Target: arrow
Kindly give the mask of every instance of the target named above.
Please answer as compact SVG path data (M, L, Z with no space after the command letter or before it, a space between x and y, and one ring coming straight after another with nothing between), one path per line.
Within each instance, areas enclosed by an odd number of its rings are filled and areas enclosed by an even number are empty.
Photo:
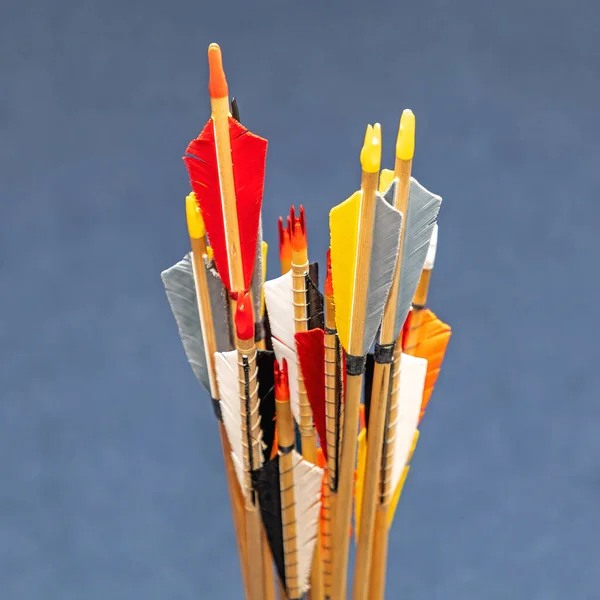
M299 600L309 588L309 578L311 574L311 562L318 535L321 486L323 470L303 459L294 449L295 435L290 403L290 394L287 361L283 360L281 367L275 362L275 380L279 451L277 456L269 461L255 474L256 486L259 494L262 517L279 575L289 600Z
M189 144L184 161L189 173L191 184L201 208L218 271L228 292L235 294L249 289L255 261L263 191L267 144L266 140L251 133L229 114L228 88L222 65L221 51L217 44L211 44L208 53L210 72L209 92L211 98L212 116L198 137Z
M262 433L259 407L257 365L257 354L254 342L254 324L251 298L248 291L237 295L235 319L237 353L235 371L238 377L233 377L226 371L232 368L231 353L217 355L216 359L220 361L217 372L223 399L223 415L225 423L239 415L241 438L232 434L232 446L234 457L238 457L236 464L237 471L243 482L242 487L245 501L249 591L249 600L262 600L265 596L265 589L267 585L262 543L263 539L258 500L251 474L262 467L263 461ZM239 402L238 411L233 407L231 398L236 394L231 387L237 387ZM238 460L241 453L242 461Z
M195 374L212 399L215 413L219 421L219 428L240 560L245 589L248 590L247 565L247 546L245 536L245 520L242 491L236 480L230 445L221 416L221 406L213 356L216 350L225 351L231 349L228 308L221 281L208 258L209 249L206 245L203 220L192 193L186 199L186 213L192 252L161 275L171 307L177 323L186 354Z
M415 118L411 110L405 110L401 117L396 149L395 177L385 195L405 217L400 238L400 246L391 289L385 307L375 354L368 435L369 441L365 469L361 513L361 534L358 542L353 595L354 600L366 600L373 547L376 508L379 491L379 467L381 460L389 393L390 372L394 355L394 343L402 329L422 269L441 199L420 189L416 196L409 199L411 180L410 176L414 151Z
M362 172L361 190L330 211L332 277L335 305L335 319L340 342L346 352L346 391L342 446L333 545L333 563L332 598L345 599L349 543L348 532L351 524L352 502L356 453L356 433L358 426L362 382L366 355L380 325L384 307L391 286L397 256L402 217L399 211L389 205L377 191L381 152L381 134L380 125L368 126L361 155Z
M285 359L289 362L292 385L292 410L298 424L301 436L303 457L312 464L316 464L316 439L313 415L297 353L296 334L307 331L310 324L322 310L322 300L316 286L310 279L305 214L302 205L297 216L293 205L287 220L288 226L283 235L280 222L280 235L289 236L291 248L291 269L279 278L265 283L264 288L272 336L273 347L278 358ZM320 549L318 544L315 549L315 564L312 570L311 581L311 597L322 598Z
M391 524L409 468L409 464L419 436L418 427L427 388L427 373L432 373L436 364L427 362L422 384L414 388L404 406L398 404L404 401L393 391L405 387L403 363L408 360L408 355L419 356L418 360L427 360L427 353L417 355L414 351L418 342L422 313L426 300L437 243L437 234L431 236L425 264L413 301L413 308L405 326L403 339L394 348L394 369L391 382L392 392L390 399L380 475L380 496L375 519L375 531L373 547L372 565L369 584L369 597L379 600L384 598L389 528ZM445 350L448 339L445 331L441 341ZM418 315L413 328L411 324L418 310ZM400 411L405 411L401 420ZM401 354L400 346L406 352ZM436 339L436 349L440 340Z

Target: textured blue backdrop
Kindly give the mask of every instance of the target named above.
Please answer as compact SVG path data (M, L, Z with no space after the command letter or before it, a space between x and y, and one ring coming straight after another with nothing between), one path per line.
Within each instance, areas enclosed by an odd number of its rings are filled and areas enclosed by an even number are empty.
M440 248L430 298L432 307L455 328L446 363L428 414L391 538L389 599L536 600L600 597L600 436L600 406L594 372L596 366L597 240L600 81L598 75L600 10L594 1L481 0L404 2L266 2L3 0L0 9L0 311L0 599L5 600L183 600L242 597L217 433L209 404L186 362L159 275L188 250L182 201L189 187L180 155L208 117L206 45L221 42L231 89L238 96L244 123L270 140L265 197L265 236L276 249L276 216L292 202L307 206L312 258L324 257L328 208L348 196L359 182L358 154L366 122L382 122L385 155L390 162L399 113L407 105L418 115L416 177L446 200L440 218ZM278 272L273 251L268 272Z

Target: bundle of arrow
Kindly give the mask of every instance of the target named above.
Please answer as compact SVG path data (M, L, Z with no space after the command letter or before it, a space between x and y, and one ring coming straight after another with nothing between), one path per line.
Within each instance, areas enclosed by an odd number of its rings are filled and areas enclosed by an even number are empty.
M219 46L209 46L211 117L199 136L190 143L184 158L193 191L185 200L191 253L161 274L188 359L199 380L211 397L219 426L245 591L249 600L279 597L294 600L308 594L311 600L346 599L349 549L353 533L358 544L352 598L376 600L384 597L388 532L418 436L418 427L430 397L450 335L450 328L425 307L435 256L440 199L410 177L414 150L415 118L410 110L401 114L394 171L380 170L381 148L380 125L368 126L360 157L362 168L361 188L330 212L330 248L323 294L319 292L317 263L309 263L305 214L292 208L286 224L279 220L281 277L265 282L267 245L262 241L261 213L267 142L241 126L235 102L230 106Z

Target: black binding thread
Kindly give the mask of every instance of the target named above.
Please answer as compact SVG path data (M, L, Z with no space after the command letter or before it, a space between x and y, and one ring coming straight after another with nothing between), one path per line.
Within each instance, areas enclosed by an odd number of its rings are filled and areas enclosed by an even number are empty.
M287 446L282 446L280 445L278 449L280 455L286 455L290 453L295 447L295 443L291 445Z
M388 344L376 344L374 351L374 359L376 363L383 364L391 364L393 361L393 357L395 346L395 341Z
M221 407L220 400L211 397L213 408L214 413L218 421L223 422L223 419Z
M254 338L255 343L260 342L263 340L264 336L264 327L262 321L259 321L254 324L255 329Z
M366 355L362 356L359 356L347 354L346 357L346 371L348 375L353 376L357 376L361 375L365 372L366 364Z

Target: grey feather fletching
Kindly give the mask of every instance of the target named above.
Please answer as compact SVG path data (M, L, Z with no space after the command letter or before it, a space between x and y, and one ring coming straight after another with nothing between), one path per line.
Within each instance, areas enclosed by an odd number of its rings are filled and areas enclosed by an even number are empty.
M366 311L362 353L367 353L376 335L381 322L385 305L391 286L398 253L400 231L402 226L402 214L385 200L381 194L377 193L374 221L369 273L367 307Z
M263 276L262 278L263 267L262 240L263 242L262 219L261 217L259 224L257 243L254 268L250 286L254 310L255 320L257 323L261 322L262 304L262 296Z
M398 297L394 330L394 340L399 336L409 311L422 271L442 199L425 188L415 179L411 177L407 215L404 221L405 230L403 244ZM385 197L388 202L393 203L396 190L394 181L385 193Z
M206 390L210 395L210 385L206 357L204 349L196 292L190 255L188 254L180 261L168 269L162 272L161 276L172 311L178 326L180 336L189 362L195 375Z
M195 375L206 390L210 395L210 381L203 339L198 303L190 253L180 261L170 268L164 271L161 276L172 311L178 326L180 336L189 362ZM205 259L206 277L211 306L216 345L218 351L225 352L231 350L233 346L230 334L230 318L226 292L221 280L213 266L213 263L207 264Z
M207 284L211 307L216 346L218 351L224 352L234 349L234 344L231 336L232 326L227 293L220 277L217 272L213 261L207 264L205 259L205 263Z

